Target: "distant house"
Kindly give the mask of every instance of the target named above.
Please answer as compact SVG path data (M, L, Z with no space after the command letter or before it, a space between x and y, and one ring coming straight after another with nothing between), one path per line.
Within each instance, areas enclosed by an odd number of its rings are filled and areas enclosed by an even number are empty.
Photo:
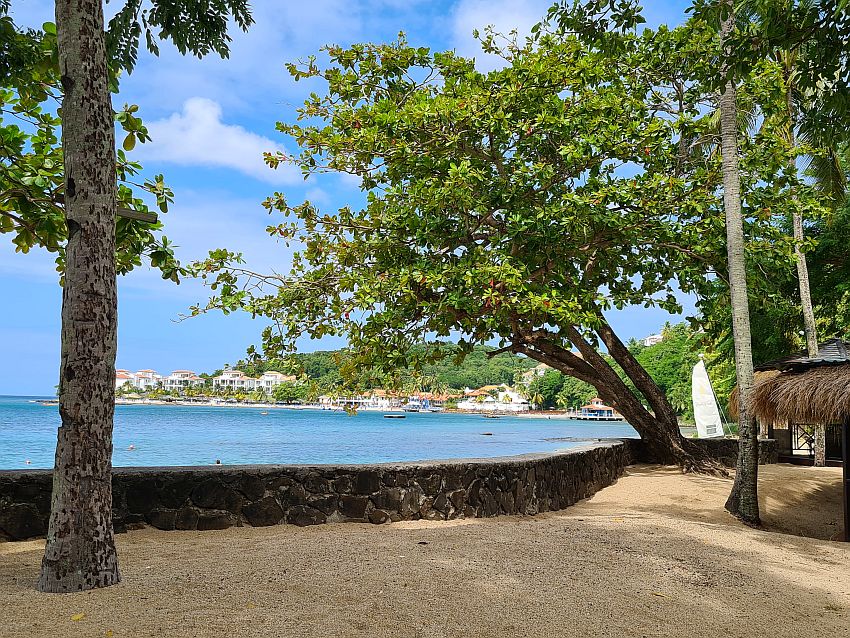
M143 369L145 370L140 370L133 374L133 387L140 390L147 390L157 388L161 385L163 378L162 376L156 373L156 371L149 369Z
M552 369L547 365L542 363L528 370L527 370L522 373L522 382L527 385L531 383L536 379L545 375L546 372Z
M213 386L218 389L226 389L236 391L247 391L260 390L270 393L278 386L284 383L296 381L296 377L292 375L285 375L276 371L268 371L258 378L249 377L243 371L230 369L231 370L224 370L221 375L213 378Z
M117 390L122 387L127 386L133 387L133 381L134 381L132 373L126 370L116 370L115 383L115 389Z
M201 377L197 376L193 371L187 370L174 370L172 374L164 378L162 382L164 389L174 391L180 391L192 387L197 387L203 385L204 381Z
M582 405L575 417L579 419L596 420L622 420L623 418L614 408L603 403L599 397L594 397L589 404Z
M467 389L464 393L464 399L457 404L458 409L476 412L524 412L529 410L530 406L527 399L507 386L487 386L474 390Z
M664 338L662 334L653 334L648 336L643 339L643 345L648 347L651 346L656 345L662 342Z
M215 389L240 390L245 391L253 389L253 379L247 376L242 370L224 370L220 376L213 377L213 385Z
M267 392L271 392L276 387L284 383L290 383L296 381L296 376L292 375L285 375L277 371L267 371L260 377L254 381L254 385L255 389L261 389Z

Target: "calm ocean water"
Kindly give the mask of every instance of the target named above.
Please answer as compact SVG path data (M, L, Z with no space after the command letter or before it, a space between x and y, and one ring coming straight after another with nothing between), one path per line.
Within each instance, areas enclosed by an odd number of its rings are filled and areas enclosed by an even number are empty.
M262 416L260 408L242 408L132 405L116 407L113 462L115 466L209 465L220 459L225 464L270 463L361 463L500 456L560 449L580 444L545 440L557 437L595 438L637 435L627 423L595 423L558 419L535 419L515 417L488 419L478 415L427 413L408 414L406 419L384 419L381 412L361 412L354 416L329 411L272 409ZM57 406L47 406L32 402L34 397L0 397L0 469L52 468L59 419Z

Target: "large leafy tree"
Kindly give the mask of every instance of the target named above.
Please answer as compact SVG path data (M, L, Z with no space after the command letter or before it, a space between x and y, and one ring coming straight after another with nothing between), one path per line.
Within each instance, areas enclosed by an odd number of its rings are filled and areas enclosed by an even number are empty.
M40 30L17 28L10 15L2 15L7 8L0 6L0 45L5 53L0 68L3 87L0 91L0 232L9 235L18 252L26 253L37 246L56 254L57 271L63 272L68 231L64 213L65 182L62 148L59 137L62 124L58 109L62 99L55 24L48 23ZM115 170L118 183L117 202L124 215L116 217L116 268L119 274L127 273L146 259L167 278L177 281L182 271L168 240L160 234L162 225L149 210L145 199L154 200L160 212L166 212L173 195L160 174L149 180L139 178L142 167L126 154L138 142L145 143L149 137L135 105L126 105L113 116L124 133L122 149L118 150ZM110 70L110 88L114 93L118 87L118 69L113 65Z
M56 55L38 63L40 50L50 51L49 38L26 33L7 46L15 53L9 68L11 77L21 71L24 79L10 93L4 90L4 102L11 102L13 113L29 112L38 134L31 142L32 154L14 129L4 129L4 139L18 155L26 155L30 165L9 164L4 173L21 184L47 190L49 197L35 199L30 188L8 200L31 216L46 213L49 234L16 212L0 216L18 223L16 242L21 249L38 242L64 255L64 278L59 398L62 424L59 428L48 536L38 586L41 591L64 592L112 585L120 580L111 519L111 465L117 313L116 254L121 258L115 219L122 193L116 180L127 176L127 162L115 153L115 119L129 129L125 149L147 134L130 107L116 118L111 105L110 85L116 69L133 69L143 29L149 50L158 51L158 38L172 40L180 50L200 56L212 51L227 55L229 38L226 31L231 18L244 29L251 20L246 0L152 0L128 0L105 31L102 0L56 0ZM43 157L56 143L56 129L60 123L41 103L59 94L55 84L48 84L44 92L28 95L39 79L25 78L28 71L61 84L61 155ZM141 252L131 244L123 247L133 266ZM151 188L163 204L168 193L156 184ZM64 220L56 216L57 195L61 195ZM150 245L150 230L149 226L140 230ZM56 171L60 163L64 169L59 178ZM2 34L10 33L8 20ZM14 210L4 202L3 211Z
M367 195L365 207L324 214L309 202L293 206L279 193L265 204L297 219L271 228L271 233L304 243L289 277L265 276L245 270L228 250L216 251L196 269L219 290L206 308L243 309L273 318L278 329L264 333L267 351L289 347L300 335L346 334L360 363L388 368L421 364L409 346L425 339L460 334L463 347L498 339L502 350L522 353L589 384L624 414L660 459L692 468L701 464L679 433L675 409L608 324L606 312L638 303L678 311L674 285L692 291L723 261L722 218L715 190L720 171L716 158L690 155L686 140L699 135L700 105L689 86L715 35L708 29L612 32L603 27L636 22L626 14L589 15L586 7L552 11L552 26L541 26L533 40L496 47L497 34L484 36L484 46L505 56L505 68L480 74L469 59L408 46L404 38L392 44L326 48L331 64L321 69L315 59L289 69L296 79L320 77L328 83L326 95L312 95L300 112L303 124L280 124L304 150L298 158L269 157L271 163L293 160L307 173L342 171L358 176ZM626 384L599 350L603 346L631 382Z

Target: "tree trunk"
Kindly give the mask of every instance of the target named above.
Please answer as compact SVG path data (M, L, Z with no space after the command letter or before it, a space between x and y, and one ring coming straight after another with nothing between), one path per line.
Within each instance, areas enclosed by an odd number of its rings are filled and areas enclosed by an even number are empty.
M581 335L575 328L570 326L565 331L570 340L579 350L581 357L553 343L556 337L551 334L547 340L541 330L526 340L528 347L521 347L518 351L565 374L589 383L597 390L600 398L615 407L638 433L646 446L647 454L656 462L672 465L678 465L685 471L720 471L719 466L708 459L702 451L683 438L679 429L677 415L661 391L650 377L635 360L634 364L646 375L639 383L648 388L650 393L667 406L654 414L650 413L604 358ZM625 357L618 358L612 354L617 362L629 364Z
M730 287L736 371L740 395L739 424L739 448L734 485L725 508L741 520L753 525L760 524L757 485L758 459L758 430L753 422L749 411L753 382L753 369L746 275L745 250L738 164L736 87L732 79L726 78L727 70L724 65L724 84L720 98L722 167L725 215L726 219L728 266ZM722 0L728 13L721 23L721 38L724 45L734 25L734 13L731 0Z
M111 464L117 312L115 250L116 175L113 114L108 84L102 0L56 0L56 18L61 79L64 91L62 106L62 137L66 181L65 204L68 233L62 312L62 343L59 393L61 424L58 433L49 529L38 587L43 592L70 592L112 585L120 581L112 524Z
M806 256L803 250L804 237L803 218L796 210L792 216L794 247L798 280L800 300L804 323L807 353L809 357L816 357L819 350L815 320L813 310ZM786 98L788 122L788 137L789 145L792 151L796 150L796 115L793 100L790 62L786 61ZM818 467L825 467L825 424L814 424L814 465ZM795 176L797 172L796 157L792 156L789 162L789 167Z

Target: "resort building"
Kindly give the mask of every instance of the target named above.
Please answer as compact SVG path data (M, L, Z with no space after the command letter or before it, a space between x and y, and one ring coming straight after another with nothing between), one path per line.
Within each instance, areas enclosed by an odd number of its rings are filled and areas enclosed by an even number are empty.
M651 346L656 345L662 342L664 338L662 334L653 334L648 336L643 339L643 345L647 347Z
M281 384L295 381L296 377L292 375L285 375L276 371L270 371L266 372L259 378L250 377L240 370L234 370L224 370L221 375L213 378L213 387L217 389L225 389L235 391L247 391L262 390L268 393Z
M464 395L464 399L457 404L458 409L475 412L524 412L530 410L530 404L526 398L506 385L500 386L485 386L476 390L466 389Z
M290 383L296 381L296 376L292 375L285 375L276 371L267 371L260 377L254 380L255 384L255 389L262 389L270 393L275 387L284 383Z
M540 364L522 373L522 381L527 385L531 383L538 378L544 376L546 372L553 369L549 366L540 362Z
M133 386L133 374L126 370L116 370L115 385L116 390L126 385Z
M612 407L605 404L598 396L591 400L589 404L582 406L574 416L578 419L591 420L623 420L623 417Z
M133 379L131 385L135 388L141 390L148 390L160 387L163 377L150 369L145 369L132 374Z
M220 376L213 377L213 385L215 389L242 390L247 391L253 389L253 380L240 370L224 370Z
M193 371L185 370L175 370L169 376L162 379L162 387L167 390L174 391L180 391L192 387L198 387L204 385L204 379L196 375Z

